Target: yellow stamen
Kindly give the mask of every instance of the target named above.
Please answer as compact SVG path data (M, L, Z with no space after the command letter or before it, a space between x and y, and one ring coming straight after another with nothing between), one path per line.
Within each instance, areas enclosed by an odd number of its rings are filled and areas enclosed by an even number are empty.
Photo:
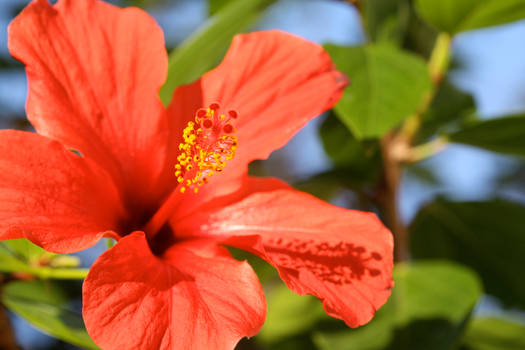
M234 158L237 147L237 138L234 134L236 130L232 124L233 120L237 118L237 112L228 110L228 114L218 113L220 107L217 103L213 103L206 109L202 109L198 110L195 116L195 121L190 121L183 131L183 141L178 145L181 152L177 157L177 164L175 164L175 175L179 183L183 184L180 189L181 194L185 192L187 188L193 189L193 193L198 193L199 187L208 183L210 178L216 173L222 172L228 161Z

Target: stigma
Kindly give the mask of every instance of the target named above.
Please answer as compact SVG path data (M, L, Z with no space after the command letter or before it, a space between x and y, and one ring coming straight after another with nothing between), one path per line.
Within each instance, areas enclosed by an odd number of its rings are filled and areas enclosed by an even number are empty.
M197 194L200 186L209 183L211 177L223 171L228 161L234 158L237 147L237 138L235 135L236 130L233 123L238 116L236 110L229 110L225 113L221 113L221 106L217 103L212 103L207 109L202 108L196 111L194 121L189 121L183 132L183 139L179 146L180 153L177 158L177 162L175 166L175 175L179 184L179 189L182 194L189 190Z

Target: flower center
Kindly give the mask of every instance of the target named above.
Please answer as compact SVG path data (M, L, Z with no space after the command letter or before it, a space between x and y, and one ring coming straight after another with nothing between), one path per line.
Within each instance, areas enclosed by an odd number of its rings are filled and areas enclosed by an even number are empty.
M199 109L195 115L195 121L190 121L183 132L183 141L178 145L181 152L177 158L177 163L175 166L175 175L180 185L179 189L182 194L188 189L192 190L196 194L201 186L208 183L210 178L215 174L223 171L227 161L233 159L237 146L237 138L234 134L236 130L232 122L239 116L235 110L228 110L227 113L220 113L220 105L217 103L213 103L206 109Z
M207 109L200 109L196 112L194 121L190 121L183 131L183 140L179 145L180 152L175 165L175 174L178 185L167 198L150 220L144 225L144 230L150 239L156 236L181 203L180 193L185 193L188 189L197 194L200 186L207 184L214 174L222 172L228 160L233 159L237 146L237 138L234 134L236 130L233 123L238 116L236 110L229 110L225 113L221 113L221 109L219 103L212 103Z

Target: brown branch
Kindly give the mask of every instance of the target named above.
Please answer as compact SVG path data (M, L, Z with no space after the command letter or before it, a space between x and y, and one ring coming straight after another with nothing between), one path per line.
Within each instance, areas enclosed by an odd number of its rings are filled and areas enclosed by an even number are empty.
M21 350L16 341L7 310L1 303L0 305L0 350ZM2 285L6 282L4 276L0 272L0 293Z
M399 215L398 200L398 191L401 179L402 165L408 162L415 162L441 151L447 144L446 139L438 139L416 147L412 146L413 141L422 123L422 118L430 106L448 68L450 57L450 35L441 32L436 41L428 65L429 71L433 84L429 93L424 97L420 107L414 115L406 119L399 131L395 131L384 136L381 141L381 148L383 160L383 174L379 199L387 224L394 234L394 256L396 262L409 260L410 254L409 234Z
M398 196L399 187L401 179L401 168L402 164L399 159L399 154L406 145L403 140L397 137L393 132L384 136L381 141L381 148L383 160L383 173L379 198L386 223L391 230L394 236L394 258L396 262L406 261L409 257L409 244L407 231L399 215Z
M9 318L7 311L1 304L0 307L0 349L5 350L22 350L17 344Z

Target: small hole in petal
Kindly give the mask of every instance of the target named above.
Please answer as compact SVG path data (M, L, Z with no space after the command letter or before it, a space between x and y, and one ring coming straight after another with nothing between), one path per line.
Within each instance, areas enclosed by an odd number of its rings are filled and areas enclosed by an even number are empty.
M85 157L84 156L80 151L74 149L70 149L70 151L77 155L81 157Z

